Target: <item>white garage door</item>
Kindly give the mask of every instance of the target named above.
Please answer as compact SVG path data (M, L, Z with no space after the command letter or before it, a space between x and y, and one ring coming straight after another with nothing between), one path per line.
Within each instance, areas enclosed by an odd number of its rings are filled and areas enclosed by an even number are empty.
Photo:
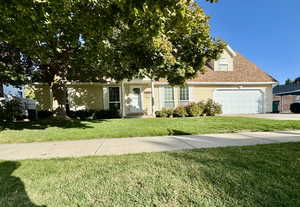
M263 113L264 108L263 93L259 90L246 90L239 89L235 90L216 90L214 94L214 101L222 105L222 109L224 114L250 114Z

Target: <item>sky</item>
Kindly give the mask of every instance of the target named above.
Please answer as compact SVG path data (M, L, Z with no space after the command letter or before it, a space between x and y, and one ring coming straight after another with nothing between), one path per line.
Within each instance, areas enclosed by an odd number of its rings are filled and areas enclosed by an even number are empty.
M197 0L200 5L204 10L207 15L211 17L210 21L212 36L220 38L224 40L235 50L239 52L257 65L269 74L282 83L288 78L293 79L300 76L300 0L222 0L217 3L212 4L208 3L204 0Z

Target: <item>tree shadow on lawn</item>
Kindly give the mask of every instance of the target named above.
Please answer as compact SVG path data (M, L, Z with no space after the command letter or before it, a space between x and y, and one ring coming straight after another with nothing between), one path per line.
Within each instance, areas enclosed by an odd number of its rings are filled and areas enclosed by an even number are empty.
M34 204L30 199L25 189L25 186L21 179L12 175L15 170L21 166L20 162L6 161L4 162L0 162L0 195L0 204L1 206L14 207L18 206L27 207L47 207L45 206L39 206Z
M106 120L88 121L83 121L85 122L78 120L55 120L50 119L48 120L33 121L27 122L9 122L11 123L0 122L0 132L4 130L22 130L26 129L37 130L43 130L50 127L56 127L64 129L77 128L85 129L90 128L94 128L90 125L87 124L90 123L100 123L105 121Z
M173 129L167 129L168 131L168 135L191 135L193 134L184 131Z
M293 181L300 180L300 176L291 169L293 163L288 160L293 156L290 154L289 159L284 151L286 150L284 144L278 147L278 143L273 145L264 145L241 147L234 147L207 149L203 149L191 150L183 152L169 152L168 154L173 157L186 163L191 163L194 167L189 170L189 176L192 183L199 181L199 177L211 188L212 194L218 194L217 202L222 201L225 207L226 202L230 202L234 206L299 206L300 202L299 198L300 192L299 184ZM289 153L296 153L298 149L296 146ZM210 199L215 201L213 195Z

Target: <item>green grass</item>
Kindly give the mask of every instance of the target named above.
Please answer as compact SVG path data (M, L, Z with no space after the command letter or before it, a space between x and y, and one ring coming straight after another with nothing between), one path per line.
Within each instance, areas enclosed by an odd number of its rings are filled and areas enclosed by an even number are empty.
M61 122L57 121L45 121L29 123L18 123L3 125L5 124L0 125L0 143L13 143L32 142L68 140L103 138L133 137L146 136L178 135L189 134L219 133L245 131L263 131L286 130L293 130L300 129L300 121L280 121L261 119L235 117L203 117L198 118L148 119L120 119L96 121L85 122L75 121L65 121Z
M48 207L73 206L87 207L96 206L200 206L213 207L217 206L244 207L256 207L260 206L281 207L285 206L290 207L300 206L300 143L279 144L194 150L159 153L148 153L132 155L93 157L70 159L30 160L15 162L0 161L0 206L7 207L32 207L44 205Z

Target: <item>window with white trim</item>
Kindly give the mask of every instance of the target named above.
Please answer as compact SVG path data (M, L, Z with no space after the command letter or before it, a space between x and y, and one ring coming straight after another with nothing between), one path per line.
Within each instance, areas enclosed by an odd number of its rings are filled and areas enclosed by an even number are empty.
M164 107L167 108L173 108L175 107L174 96L174 88L172 87L164 87Z
M180 87L180 96L179 105L188 105L189 103L189 88L187 87Z
M229 71L229 66L228 59L225 57L221 57L219 61L218 70L219 71Z
M109 87L109 109L115 109L120 110L121 105L120 102L120 87Z

